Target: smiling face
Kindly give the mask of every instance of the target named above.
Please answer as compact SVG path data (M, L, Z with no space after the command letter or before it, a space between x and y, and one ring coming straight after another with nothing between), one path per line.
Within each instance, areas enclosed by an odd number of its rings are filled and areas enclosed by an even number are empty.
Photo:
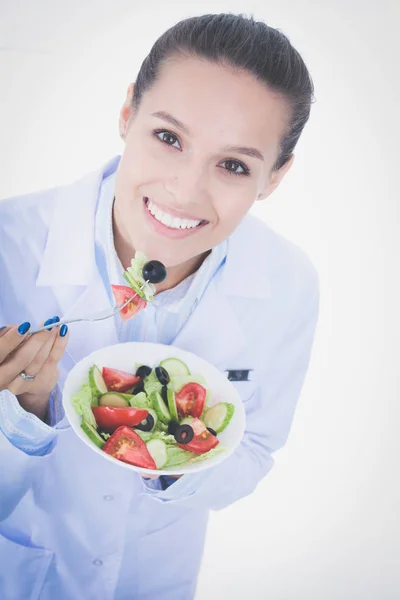
M125 148L117 173L114 212L114 229L116 233L116 247L142 251L151 259L161 260L167 267L187 269L214 247L230 236L256 200L268 196L277 186L290 164L277 171L272 171L289 118L287 103L255 79L251 74L216 65L204 60L177 57L164 64L154 85L144 93L138 109L134 113L131 108L132 85L121 112L120 127L125 136Z

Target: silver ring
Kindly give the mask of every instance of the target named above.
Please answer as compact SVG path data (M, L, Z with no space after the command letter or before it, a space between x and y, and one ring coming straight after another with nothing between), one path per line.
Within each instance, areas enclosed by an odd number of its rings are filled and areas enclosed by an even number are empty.
M37 377L34 375L29 375L24 371L22 371L19 375L23 380L27 381L31 381L35 379Z

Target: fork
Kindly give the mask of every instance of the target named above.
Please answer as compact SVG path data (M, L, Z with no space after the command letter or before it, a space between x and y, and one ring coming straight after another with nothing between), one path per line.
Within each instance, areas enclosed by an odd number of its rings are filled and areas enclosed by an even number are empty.
M131 297L122 304L115 306L111 313L108 309L104 310L90 317L84 317L72 319L61 320L56 323L51 323L47 326L43 326L33 331L29 332L30 335L49 329L55 326L59 327L64 324L69 324L77 322L86 321L92 322L104 320L112 317L119 312L129 304L138 294L135 292ZM139 291L143 290L145 286L149 283L148 279L139 289Z

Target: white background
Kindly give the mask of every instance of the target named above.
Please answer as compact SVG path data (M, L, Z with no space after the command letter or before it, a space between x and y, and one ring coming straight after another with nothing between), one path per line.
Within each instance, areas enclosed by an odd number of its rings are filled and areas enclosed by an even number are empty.
M184 1L85 0L0 0L0 198L71 181L123 151L117 128L119 108L129 84L157 36L184 16L209 12L250 12L286 33L305 59L315 81L317 102L298 149L294 167L278 191L256 212L272 226L304 248L320 271L322 296L320 320L310 368L287 446L276 455L276 466L252 496L221 512L213 513L198 588L198 600L253 598L257 600L392 600L400 598L399 381L399 246L398 140L399 136L399 61L398 28L400 9L391 1L275 0Z

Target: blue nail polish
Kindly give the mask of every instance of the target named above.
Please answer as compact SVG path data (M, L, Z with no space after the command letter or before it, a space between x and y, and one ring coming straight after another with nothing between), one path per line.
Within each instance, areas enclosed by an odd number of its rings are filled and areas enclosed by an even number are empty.
M68 326L64 324L63 324L60 329L60 336L63 337L67 334L68 330Z
M47 320L46 320L44 324L44 326L47 326L53 323L53 319L51 318ZM48 331L51 331L52 328L48 328Z
M60 321L60 318L58 316L54 316L52 320L53 320L53 323L56 323Z
M21 335L25 335L29 329L31 325L29 322L23 322L18 328L18 333Z
M6 328L6 326L0 326L0 330L2 330Z

